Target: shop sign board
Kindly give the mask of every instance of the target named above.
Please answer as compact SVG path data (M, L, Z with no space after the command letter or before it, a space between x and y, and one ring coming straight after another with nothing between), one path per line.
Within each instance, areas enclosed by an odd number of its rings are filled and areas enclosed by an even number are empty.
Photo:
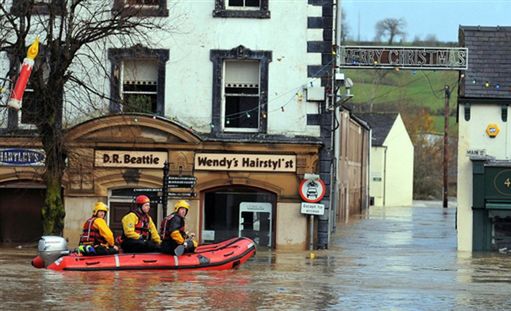
M40 149L11 148L0 148L0 165L7 166L41 166L45 165L45 154L44 150Z
M195 170L226 171L245 171L268 172L296 172L296 156L294 155L257 154L236 154L214 153L197 153L195 156Z
M324 213L324 204L302 202L301 205L301 212L302 214L317 215L323 215Z
M163 168L164 162L168 160L168 153L159 151L138 151L116 150L95 150L95 167L113 167L136 168Z

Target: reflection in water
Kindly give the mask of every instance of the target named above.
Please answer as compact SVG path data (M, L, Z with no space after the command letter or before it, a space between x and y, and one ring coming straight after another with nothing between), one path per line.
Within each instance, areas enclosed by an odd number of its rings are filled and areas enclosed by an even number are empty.
M0 275L2 310L200 310L368 310L427 310L508 309L511 287L511 255L491 253L473 254L456 251L456 233L454 228L455 208L442 209L440 203L437 208L372 208L367 218L354 220L338 226L329 250L318 251L316 260L307 259L308 252L258 251L257 255L237 270L219 271L140 271L58 272L32 268L29 263L36 250L2 249L0 255Z

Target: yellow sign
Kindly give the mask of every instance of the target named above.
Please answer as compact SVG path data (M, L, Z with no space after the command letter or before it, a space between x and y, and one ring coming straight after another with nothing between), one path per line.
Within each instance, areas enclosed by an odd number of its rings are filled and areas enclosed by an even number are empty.
M493 138L497 136L499 134L500 130L497 124L491 123L487 125L486 131L487 135L491 138Z
M195 170L202 170L227 171L258 171L281 172L296 172L296 155L280 155L258 154L227 154L205 153L199 153L195 155Z
M148 151L131 151L109 150L95 150L95 167L118 167L141 168L157 168L162 169L165 161L168 159L168 152Z

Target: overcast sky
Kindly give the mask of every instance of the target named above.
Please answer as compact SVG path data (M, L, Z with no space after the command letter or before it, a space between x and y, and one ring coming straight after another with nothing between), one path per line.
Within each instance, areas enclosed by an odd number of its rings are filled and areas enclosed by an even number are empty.
M404 18L406 22L407 41L413 41L416 35L423 39L429 34L434 34L441 41L458 41L458 31L459 25L470 26L511 26L511 0L389 0L341 0L342 7L346 14L346 21L349 26L350 37L356 40L369 41L374 39L376 22L385 18Z

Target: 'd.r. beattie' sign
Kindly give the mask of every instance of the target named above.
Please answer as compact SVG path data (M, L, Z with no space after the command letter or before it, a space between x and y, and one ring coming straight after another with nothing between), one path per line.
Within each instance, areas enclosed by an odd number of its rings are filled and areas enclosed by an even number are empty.
M281 172L296 172L296 155L279 155L257 154L226 154L204 153L199 153L195 155L195 169L198 170L246 171L258 171Z
M168 158L167 152L151 151L126 151L104 150L95 150L95 167L116 167L149 168L162 168L164 163Z

